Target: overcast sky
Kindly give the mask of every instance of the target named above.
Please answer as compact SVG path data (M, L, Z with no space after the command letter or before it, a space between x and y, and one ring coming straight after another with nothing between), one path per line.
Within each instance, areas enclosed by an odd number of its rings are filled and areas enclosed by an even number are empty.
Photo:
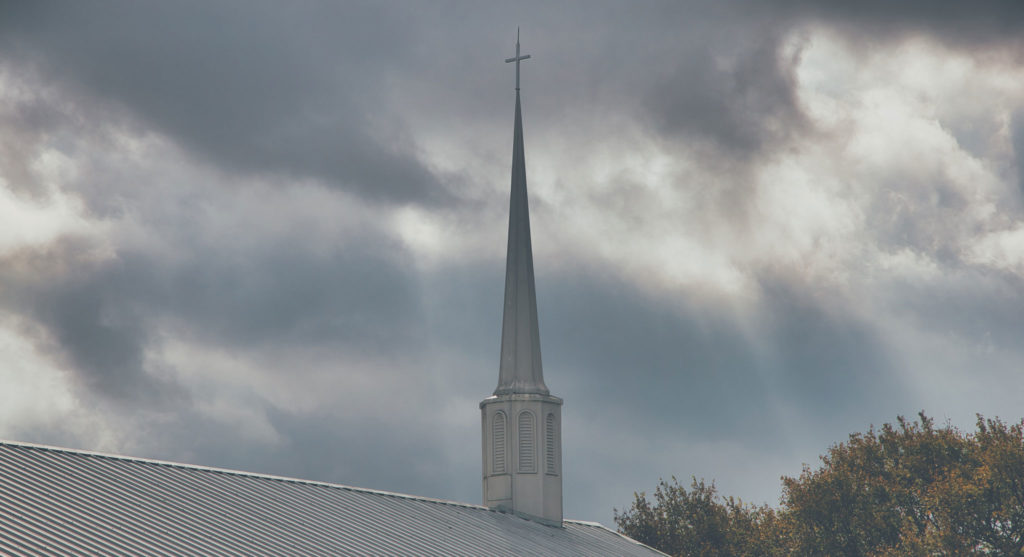
M497 384L514 99L515 26L522 25L524 126L545 379L553 394L564 398L565 516L612 524L612 507L628 507L634 490L652 490L659 477L715 479L722 492L758 503L778 503L781 475L793 475L846 435L923 410L940 421L971 429L976 413L1015 422L1024 414L1024 6L1020 1L705 2L539 2L483 8L480 3L78 2L0 2L0 438L285 475L471 502L480 502L480 402Z

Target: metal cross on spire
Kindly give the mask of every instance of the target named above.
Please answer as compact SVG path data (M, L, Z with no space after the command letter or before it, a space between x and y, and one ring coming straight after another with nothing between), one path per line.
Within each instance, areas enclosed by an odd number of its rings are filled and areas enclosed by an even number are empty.
M519 29L517 26L517 28L516 57L505 59L505 63L516 62L516 91L520 90L520 71L519 62L530 58L530 55L520 55Z

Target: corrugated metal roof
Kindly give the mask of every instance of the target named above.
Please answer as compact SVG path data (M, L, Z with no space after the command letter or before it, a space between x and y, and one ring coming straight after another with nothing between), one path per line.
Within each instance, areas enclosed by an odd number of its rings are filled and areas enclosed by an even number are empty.
M0 551L18 555L369 555L590 555L651 556L658 552L595 523L565 521L564 528L554 528L480 506L316 482L26 444L0 441Z

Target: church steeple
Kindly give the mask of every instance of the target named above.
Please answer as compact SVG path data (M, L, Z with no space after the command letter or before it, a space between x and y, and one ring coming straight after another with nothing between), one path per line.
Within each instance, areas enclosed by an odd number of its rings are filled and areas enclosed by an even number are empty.
M521 56L517 34L516 56L505 61L516 63L516 89L510 200L504 306L499 377L499 382L494 394L515 393L534 393L545 394L549 392L543 379L531 241L519 84L519 61L529 59L529 55Z
M502 336L498 386L492 395L481 402L483 457L483 504L497 510L516 513L549 525L561 526L562 516L561 437L561 399L550 395L543 379L528 206L519 83L519 62L530 57L521 55L517 31L516 56L505 61L516 63L516 88L511 187Z

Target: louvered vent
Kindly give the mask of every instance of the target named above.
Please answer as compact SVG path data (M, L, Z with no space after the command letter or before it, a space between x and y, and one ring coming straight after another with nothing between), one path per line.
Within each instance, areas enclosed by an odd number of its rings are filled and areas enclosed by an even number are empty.
M549 474L557 474L556 461L556 430L555 417L553 413L549 413L546 417L545 432L545 450L546 472Z
M518 463L519 461L519 472L524 473L531 473L536 472L535 464L534 417L532 413L526 411L519 413L518 420L519 446Z
M506 472L506 415L502 412L498 412L493 416L492 429L492 440L493 454L492 463L493 473L500 474Z

